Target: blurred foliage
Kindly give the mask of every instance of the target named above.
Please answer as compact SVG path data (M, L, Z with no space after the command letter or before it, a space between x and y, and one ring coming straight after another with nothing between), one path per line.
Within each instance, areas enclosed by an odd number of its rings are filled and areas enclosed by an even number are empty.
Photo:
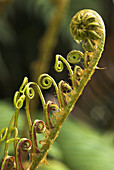
M45 165L42 167L36 169L43 170L70 170L66 165L59 161L50 160L48 161L49 165Z
M48 154L48 160L49 166L47 165L43 165L38 169L44 170L49 169L58 170L56 169L65 170L76 170L74 169L83 170L113 170L114 168L113 160L114 154L114 134L112 133L106 133L104 134L98 131L97 131L90 126L79 121L78 121L71 117L70 119L67 119L61 130L59 135L57 139L53 144ZM7 127L8 124L14 110L10 104L4 101L0 102L0 116L3 121L2 121L0 125L0 129L1 129L5 126ZM25 123L24 123L25 118L23 112L21 112L19 118L19 135L23 136L23 131L25 132L24 135L26 134ZM3 156L3 148L4 144L0 145L0 161ZM12 154L13 149L13 145L10 145L10 149L9 154ZM41 140L43 136L39 134L40 135L37 135L38 140ZM37 113L39 119L40 117L41 119L41 114Z
M114 152L114 134L101 134L97 131L89 126L78 121L68 119L63 126L59 136L51 149L49 153L49 157L56 159L63 162L69 169L76 170L74 169L83 170L113 170L114 168L113 160ZM54 158L51 150L57 147L58 148L59 146L59 150L62 156L58 157L55 156L58 155L58 149L55 149L55 151ZM41 170L47 169L45 168L47 167L43 168L42 166ZM55 164L55 170L56 168L56 164Z
M0 24L0 42L3 44L7 45L14 42L15 40L15 35L14 31L12 27L6 19L2 20L4 19L1 19Z
M114 150L114 146L113 139L114 141L114 136L113 134L107 135L100 134L94 129L77 121L73 121L67 120L69 121L66 121L62 131L58 139L57 138L57 142L59 142L59 145L63 153L63 157L65 162L66 162L68 167L73 170L77 169L80 170L113 170L114 168L113 160Z

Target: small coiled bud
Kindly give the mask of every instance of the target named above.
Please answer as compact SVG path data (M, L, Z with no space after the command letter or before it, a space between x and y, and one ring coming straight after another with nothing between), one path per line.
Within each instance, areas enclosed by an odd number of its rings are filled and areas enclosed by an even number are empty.
M20 152L22 148L23 151L29 151L31 149L32 143L29 139L25 138L21 138L17 144L16 150L18 151L16 152Z
M35 92L33 88L29 86L31 85L34 84L30 82L30 84L29 82L26 86L26 94L29 99L33 99L35 95Z
M57 72L62 72L64 67L63 68L63 63L60 61L59 60L60 55L56 55L55 66L54 67Z
M75 79L78 79L79 80L83 74L83 69L79 66L76 65L74 69L74 75Z
M22 107L26 96L23 94L20 96L20 93L17 91L14 96L14 105L16 109L21 109Z
M78 85L79 87L80 83L80 82L83 77L83 69L79 66L76 65L74 69L74 80L76 84L76 87Z
M52 111L56 111L60 108L56 105L58 104L53 103L52 101L48 101L46 105L45 118L46 125L47 129L53 129L54 127L51 121L50 112Z
M31 138L33 147L33 151L38 153L39 151L39 149L37 143L36 133L40 133L39 134L44 132L46 128L44 121L40 120L35 120L32 125L31 132Z
M76 64L80 62L82 60L80 59L84 57L84 54L80 51L74 50L70 52L69 52L67 56L67 60L69 63Z
M36 132L39 133L43 133L44 132L46 127L45 128L45 124L44 121L40 120L34 120L37 122L36 125Z
M67 102L65 96L65 91L67 93L69 90L71 93L72 89L71 86L65 82L66 81L61 80L58 85L59 89L59 93L61 101L62 108L63 106L64 108L67 104Z
M0 131L0 143L2 143L5 139L7 135L8 129L9 128L5 127Z
M52 85L52 78L47 74L44 74L40 75L40 76L38 80L38 83L41 88L43 89L47 89L51 87Z
M16 166L15 157L7 155L8 156L3 157L0 169L3 170L10 170L13 169L11 170L16 170Z
M16 165L17 167L15 168L24 170L22 163L21 152L21 150L26 152L30 150L32 146L32 143L29 139L25 138L21 138L18 142L16 148Z

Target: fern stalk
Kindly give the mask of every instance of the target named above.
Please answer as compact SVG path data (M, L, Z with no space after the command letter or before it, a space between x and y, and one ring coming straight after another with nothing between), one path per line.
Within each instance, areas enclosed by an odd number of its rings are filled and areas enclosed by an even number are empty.
M88 82L95 71L96 68L99 60L101 56L104 47L105 37L105 30L103 22L100 16L95 12L91 10L83 10L79 12L73 17L73 18L71 22L71 32L75 40L80 42L81 41L88 39L94 44L94 43L96 44L91 46L93 46L93 50L90 45L84 47L85 52L84 57L86 57L86 53L91 60L89 61L85 61L88 66L83 70L83 74L82 79L77 87L75 87L71 93L71 97L67 99L68 100L67 106L58 113L56 114L61 115L60 117L56 119L56 121L54 125L54 129L53 129L49 132L46 133L47 137L43 142L45 143L41 149L42 150L39 156L37 158L37 155L32 163L31 162L30 168L31 170L36 168L39 165L43 158L45 158L48 152L51 145L54 141L58 135L61 128L64 122L73 108L80 95L81 95L84 88ZM91 18L92 22L88 24L94 23L93 27L94 26L93 30L95 30L99 36L98 40L97 38L96 40L96 35L94 35L94 31L92 35L89 35L88 33L86 29L85 35L86 33L85 37L83 32L78 35L79 37L79 41L76 36L75 38L75 33L73 29L75 29L75 24L84 24L86 25L87 20L90 20ZM98 25L96 28L95 24L99 24ZM86 58L83 59L86 60ZM83 22L82 20L83 18Z
M28 83L28 79L25 77L23 82L18 92L16 92L14 98L14 102L15 108L20 109L23 105L23 101L24 103L26 97L26 113L28 124L29 133L30 139L24 138L19 139L16 132L17 128L18 118L15 116L13 117L14 121L14 127L8 127L11 129L4 129L0 132L1 136L1 141L3 141L4 137L2 134L5 130L5 135L8 136L6 143L14 142L15 146L15 157L9 156L8 153L8 146L5 152L7 154L3 159L1 167L1 170L5 170L9 164L11 168L16 169L24 169L22 164L21 153L21 149L24 151L29 151L30 149L30 154L31 162L27 169L33 170L37 168L41 163L47 163L46 158L48 152L50 147L57 137L62 126L64 122L72 110L76 102L82 93L83 90L86 85L95 71L99 60L103 51L105 40L105 29L104 24L100 16L93 10L86 9L78 12L72 19L70 27L71 34L76 42L81 43L85 53L75 50L70 51L67 56L67 60L60 55L56 55L55 68L56 72L61 72L63 69L63 63L65 64L69 72L70 78L72 83L72 87L62 79L57 86L55 81L52 77L47 74L42 74L39 78L37 83L32 82ZM33 122L31 122L30 114L29 109L29 102L34 96L34 91L33 87L29 87L34 84L36 87L42 103L44 113L45 121L39 120L38 119ZM53 84L57 95L59 106L55 103L51 101L45 102L41 89L49 89ZM43 147L39 148L36 138L36 133L41 133L45 132L45 139L39 142ZM11 130L14 130L14 139L9 139ZM69 63L76 64L73 71ZM81 68L78 63L82 62L83 67ZM52 120L50 114L52 111ZM6 134L8 130L8 135Z

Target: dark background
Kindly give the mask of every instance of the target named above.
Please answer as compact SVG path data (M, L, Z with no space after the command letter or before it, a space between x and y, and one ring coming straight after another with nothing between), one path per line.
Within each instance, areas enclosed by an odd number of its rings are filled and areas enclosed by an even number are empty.
M0 90L0 98L12 100L13 96L15 92L19 87L25 75L29 78L29 81L34 80L32 69L33 63L37 62L38 59L40 63L44 61L40 61L41 55L41 49L40 42L45 33L47 28L55 14L57 7L56 1L46 1L42 0L37 1L33 0L24 1L20 0L13 1L7 1L6 6L1 7L0 30ZM106 28L106 42L105 49L103 53L102 57L99 63L99 67L106 67L106 70L96 70L95 74L85 89L77 105L72 114L80 118L88 121L92 121L95 126L98 125L102 129L106 129L113 128L113 114L114 106L113 108L114 79L113 72L114 74L114 69L113 65L114 61L114 54L113 50L114 38L114 6L112 0L95 0L97 1L89 0L82 0L78 1L76 0L72 0L67 2L67 7L62 11L66 14L62 14L60 24L58 28L58 35L55 35L55 45L46 60L48 66L46 72L55 78L57 82L63 78L68 81L66 70L60 74L55 72L53 67L56 54L60 54L66 57L67 53L71 50L81 48L74 41L70 34L69 26L72 16L78 11L85 8L89 8L94 10L98 12L102 17L104 21ZM47 45L49 41L44 41L44 50ZM42 73L45 72L45 68L44 67L44 71L42 69ZM99 110L102 114L98 115ZM1 5L4 3L1 1ZM50 37L48 34L48 38Z

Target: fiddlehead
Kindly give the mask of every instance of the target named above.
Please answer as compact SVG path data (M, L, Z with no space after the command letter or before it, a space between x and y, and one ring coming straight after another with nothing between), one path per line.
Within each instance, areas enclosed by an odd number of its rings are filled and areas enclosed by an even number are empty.
M19 110L20 109L22 108L24 101L26 97L25 94L26 86L28 83L28 79L26 76L23 81L21 87L20 85L19 91L16 92L14 96L14 104L15 108Z
M55 66L54 67L57 72L61 72L63 69L63 63L61 62L62 61L63 61L67 68L69 72L72 83L74 89L73 73L73 72L70 65L65 58L64 58L60 55L56 55L55 64ZM59 62L59 58L61 60L61 61L60 60Z
M29 126L30 137L31 141L25 138L24 139L20 139L18 143L16 143L16 160L17 170L23 169L21 157L21 152L20 150L21 146L28 146L29 149L32 147L30 154L31 154L31 163L29 169L33 170L41 163L46 156L51 145L56 138L64 122L73 108L80 95L81 95L84 88L90 79L96 68L102 52L104 47L105 39L105 29L104 24L100 16L96 12L92 10L87 9L78 12L73 18L71 22L70 27L71 33L75 41L82 44L84 50L83 54L81 51L75 50L69 52L67 56L67 60L60 55L56 54L55 69L57 72L61 72L63 69L63 64L67 67L71 81L72 85L67 84L65 81L61 80L58 85L58 86L53 78L47 74L42 74L38 80L38 84L32 82L28 83L28 78L27 80L26 76L18 92L15 92L14 103L16 110L15 114L12 119L8 130L11 132L10 129L14 130L16 135L17 122L16 124L18 116L17 111L22 107L26 98L26 113ZM33 89L30 85L35 85L42 102L45 119L45 123L40 120L35 120L32 124L31 121L29 111L29 101L33 98L35 94ZM51 101L45 102L40 87L43 89L47 89L51 87L53 83L55 89L59 105L59 107ZM45 139L39 142L43 146L40 148L38 147L36 139L36 133L40 133L44 132L45 131ZM5 140L7 129L3 129L0 133L1 141ZM10 135L7 136L7 142L9 142L17 140L16 136L10 140ZM52 116L56 119L52 122L50 112L56 110L55 115L53 112ZM8 152L8 147L6 147L5 157L7 160ZM68 63L75 64L73 71L72 66ZM12 128L13 121L15 126ZM5 165L5 162L1 165ZM15 117L15 122L14 120ZM45 125L46 122L46 127Z
M72 19L70 27L71 33L75 41L79 43L79 42L83 41L83 43L82 45L85 51L95 51L97 44L98 46L97 41L102 39L104 42L104 35L102 34L105 34L105 29L104 24L99 14L96 12L92 10L86 9L87 10L82 10L77 13Z
M46 128L49 129L53 129L54 127L51 120L50 116L50 112L53 111L58 111L59 110L59 106L58 108L57 104L55 104L51 101L48 101L46 105L46 110L44 114L45 116ZM57 116L55 115L54 115L55 117Z
M86 10L82 10L77 13L72 19L70 26L70 30L73 37L75 41L79 43L82 42L82 46L84 50L84 55L82 52L78 51L71 51L67 56L67 60L71 63L77 64L76 63L76 62L80 62L81 57L84 61L84 64L83 62L84 67L83 69L76 65L74 69L74 80L79 87L80 83L82 85L86 84L89 79L89 78L93 73L96 67L101 56L101 54L103 50L105 39L105 27L102 19L97 12L87 9ZM78 91L77 87L76 90L77 91Z
M22 108L25 98L25 95L23 93L20 97L20 92L17 91L14 96L14 104L15 108L19 110L20 109Z
M52 83L57 91L57 86L53 78L47 74L42 74L38 79L38 83L41 88L44 89L49 89L52 85Z
M67 61L70 63L74 64L78 64L81 60L81 58L84 58L84 54L80 51L74 50L70 52L67 54Z
M8 129L9 128L5 127L0 131L0 144L4 141L7 135Z
M59 59L60 55L56 55L56 59L55 66L54 67L57 72L59 72L63 71L63 67L64 69L63 64L60 60L59 62Z
M74 77L75 85L76 87L80 85L80 82L83 78L83 70L80 66L76 65L74 69Z
M44 98L41 90L37 83L31 82L29 82L26 86L26 96L27 96L29 100L34 98L35 92L33 88L30 86L34 85L37 89L37 91L41 100L43 108L44 110L45 106L45 99Z
M35 153L39 153L40 152L38 147L37 142L36 133L38 133L39 134L44 132L46 128L45 123L41 120L35 120L32 125L31 132L31 137L33 152Z
M21 150L27 152L25 151L29 151L31 149L32 143L29 139L25 138L21 138L17 144L16 149L16 170L24 170L22 163L21 152Z
M71 86L65 82L66 81L61 80L58 85L60 98L63 109L67 104L67 92L71 92L72 90Z
M38 83L41 88L44 89L49 89L52 85L53 84L55 89L59 104L60 108L61 106L60 97L59 96L58 87L55 81L52 77L47 74L42 74L38 79Z
M7 155L7 156L4 157L1 164L1 170L16 170L16 166L15 157Z
M43 96L42 92L40 88L36 83L32 82L31 82L27 84L26 87L26 115L29 128L29 134L31 131L31 126L32 124L30 115L29 110L30 110L29 107L29 100L33 99L35 94L35 92L33 88L34 87L30 87L34 85L37 89L37 91L41 100L43 108L43 112L45 109L45 100Z
M55 64L55 70L60 73L63 69L63 63L66 65L69 72L70 78L72 82L72 88L61 81L58 85L58 87L57 91L59 90L59 103L61 110L56 114L60 115L56 121L54 122L54 126L53 133L49 135L45 141L46 144L46 140L48 144L45 146L43 146L43 150L47 151L52 142L56 138L59 131L63 123L73 108L74 105L78 99L82 92L85 86L90 79L95 70L96 67L101 56L101 54L103 50L105 39L105 31L104 24L101 18L96 12L92 10L87 9L85 10L79 11L72 19L70 27L71 33L75 41L79 43L82 42L82 46L84 50L84 53L80 52L81 51L74 50L68 53L67 58L67 60L65 59L60 55L56 55ZM64 86L70 90L69 95L70 96L67 101L67 103L66 104L67 95L64 96L63 90ZM74 70L72 70L70 65L69 63L75 64L81 63L83 67L82 69L79 65L75 65ZM31 169L36 166L35 162L31 165ZM49 118L49 125L53 127ZM39 87L43 88L43 85ZM48 84L48 82L44 84Z

